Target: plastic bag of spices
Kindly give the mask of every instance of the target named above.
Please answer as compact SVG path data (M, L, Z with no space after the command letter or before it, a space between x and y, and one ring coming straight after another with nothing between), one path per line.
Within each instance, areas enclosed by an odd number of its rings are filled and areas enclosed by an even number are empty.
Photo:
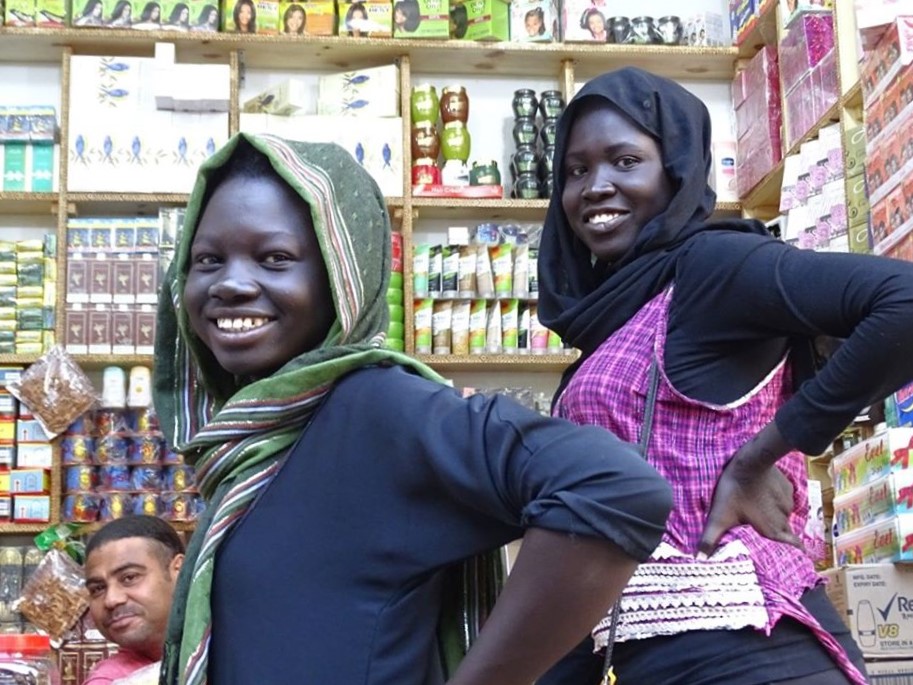
M62 346L56 345L24 371L19 380L8 384L8 390L27 407L40 422L50 438L65 431L69 425L95 405L97 394L89 378Z
M14 609L22 613L27 620L45 632L55 641L61 641L89 607L88 591L85 587L83 569L65 552L55 548L49 550L22 589L22 595L14 604Z

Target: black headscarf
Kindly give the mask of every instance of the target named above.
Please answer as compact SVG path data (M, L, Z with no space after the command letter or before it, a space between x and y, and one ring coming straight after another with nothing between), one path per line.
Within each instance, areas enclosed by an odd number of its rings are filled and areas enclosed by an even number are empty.
M752 220L731 220L708 223L717 197L706 181L711 165L711 131L709 113L701 101L675 82L632 67L604 74L588 82L575 96L559 120L554 161L554 188L546 218L538 260L540 321L582 352L581 362L673 279L678 258L687 250L689 239L708 230L722 230L769 235L762 223ZM664 166L673 194L668 207L642 227L629 252L612 265L593 259L590 251L573 233L561 204L565 184L564 159L570 130L583 102L602 97L659 142Z

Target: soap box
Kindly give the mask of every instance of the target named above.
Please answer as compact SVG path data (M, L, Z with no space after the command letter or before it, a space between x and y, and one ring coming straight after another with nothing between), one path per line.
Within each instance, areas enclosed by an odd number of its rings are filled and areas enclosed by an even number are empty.
M835 498L848 492L854 488L861 486L883 477L892 472L910 468L911 446L913 439L913 428L904 427L900 428L890 428L852 446L834 457L830 466L834 489Z

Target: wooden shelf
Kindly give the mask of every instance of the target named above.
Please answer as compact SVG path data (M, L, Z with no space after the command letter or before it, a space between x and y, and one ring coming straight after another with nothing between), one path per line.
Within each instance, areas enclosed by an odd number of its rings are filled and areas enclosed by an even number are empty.
M272 69L344 70L388 63L403 55L410 55L414 72L486 75L494 73L539 76L554 73L557 77L562 60L573 60L582 79L631 64L671 78L706 80L726 80L731 79L738 51L733 47L712 47L605 45L558 43L543 44L442 40L360 39L343 36L287 36L241 35L229 33L185 33L166 31L135 31L124 29L51 29L4 27L0 29L0 62L58 62L63 48L70 47L78 54L152 55L154 42L175 42L178 59L182 61L227 63L231 50L242 50L248 66Z
M414 218L463 219L473 219L477 220L509 218L543 220L550 201L546 199L523 200L505 199L421 198L412 198L412 205L415 210Z
M5 215L52 215L56 213L56 208L59 197L57 193L6 192L5 192L0 192L0 214Z
M577 359L577 352L571 354L544 355L516 354L487 354L459 356L455 355L438 355L418 354L412 355L424 363L438 370L455 371L472 371L491 370L495 368L507 371L562 371Z
M154 355L75 355L71 356L83 369L96 370L109 366L119 366L123 367L140 366L152 366L154 362Z
M861 110L863 106L863 102L861 86L861 82L856 81L841 98L841 106L844 108L857 108Z
M0 523L0 534L15 534L32 535L40 533L52 525L55 522L37 523L21 523L10 522L6 523Z
M76 533L77 536L85 536L93 534L107 523L107 521L97 521L95 522L78 524L80 527ZM192 532L195 527L195 522L191 521L168 521L175 530L179 532ZM46 523L38 532L51 525ZM0 532L4 532L1 527Z

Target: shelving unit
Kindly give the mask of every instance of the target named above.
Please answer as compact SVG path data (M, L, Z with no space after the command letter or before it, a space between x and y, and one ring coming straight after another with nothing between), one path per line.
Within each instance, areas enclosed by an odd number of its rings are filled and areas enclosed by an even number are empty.
M153 56L155 42L174 42L178 62L229 64L231 77L230 90L229 134L239 131L241 93L244 76L250 69L301 72L327 72L397 63L399 68L404 147L404 196L386 198L395 230L402 232L404 255L411 255L414 237L424 222L543 221L548 205L548 200L486 200L412 197L409 108L411 87L419 78L451 76L469 81L491 77L550 79L569 97L575 84L608 70L632 64L674 79L726 83L731 80L740 52L735 47L705 48L624 45L485 43L454 41L246 35L93 29L46 29L0 27L0 65L60 64L60 114L61 138L57 193L0 193L0 215L45 217L49 231L56 231L61 255L65 253L67 219L71 216L116 215L153 215L162 206L184 206L188 194L77 192L67 191L70 55L96 54L101 55ZM497 372L556 376L577 358L574 354L530 355L487 354L466 356L419 355L420 359L444 373L484 374ZM125 366L153 364L153 355L75 355L76 362L93 373L112 363ZM52 521L59 521L62 486L58 454L52 472ZM404 259L405 321L412 321L411 259ZM41 524L0 524L0 533L34 534L46 527ZM37 355L0 355L0 364L29 365ZM58 291L57 336L63 340L64 287ZM741 214L741 203L720 203L716 210L722 214ZM406 351L414 351L412 325L406 325ZM62 283L65 265L61 256L59 279Z

